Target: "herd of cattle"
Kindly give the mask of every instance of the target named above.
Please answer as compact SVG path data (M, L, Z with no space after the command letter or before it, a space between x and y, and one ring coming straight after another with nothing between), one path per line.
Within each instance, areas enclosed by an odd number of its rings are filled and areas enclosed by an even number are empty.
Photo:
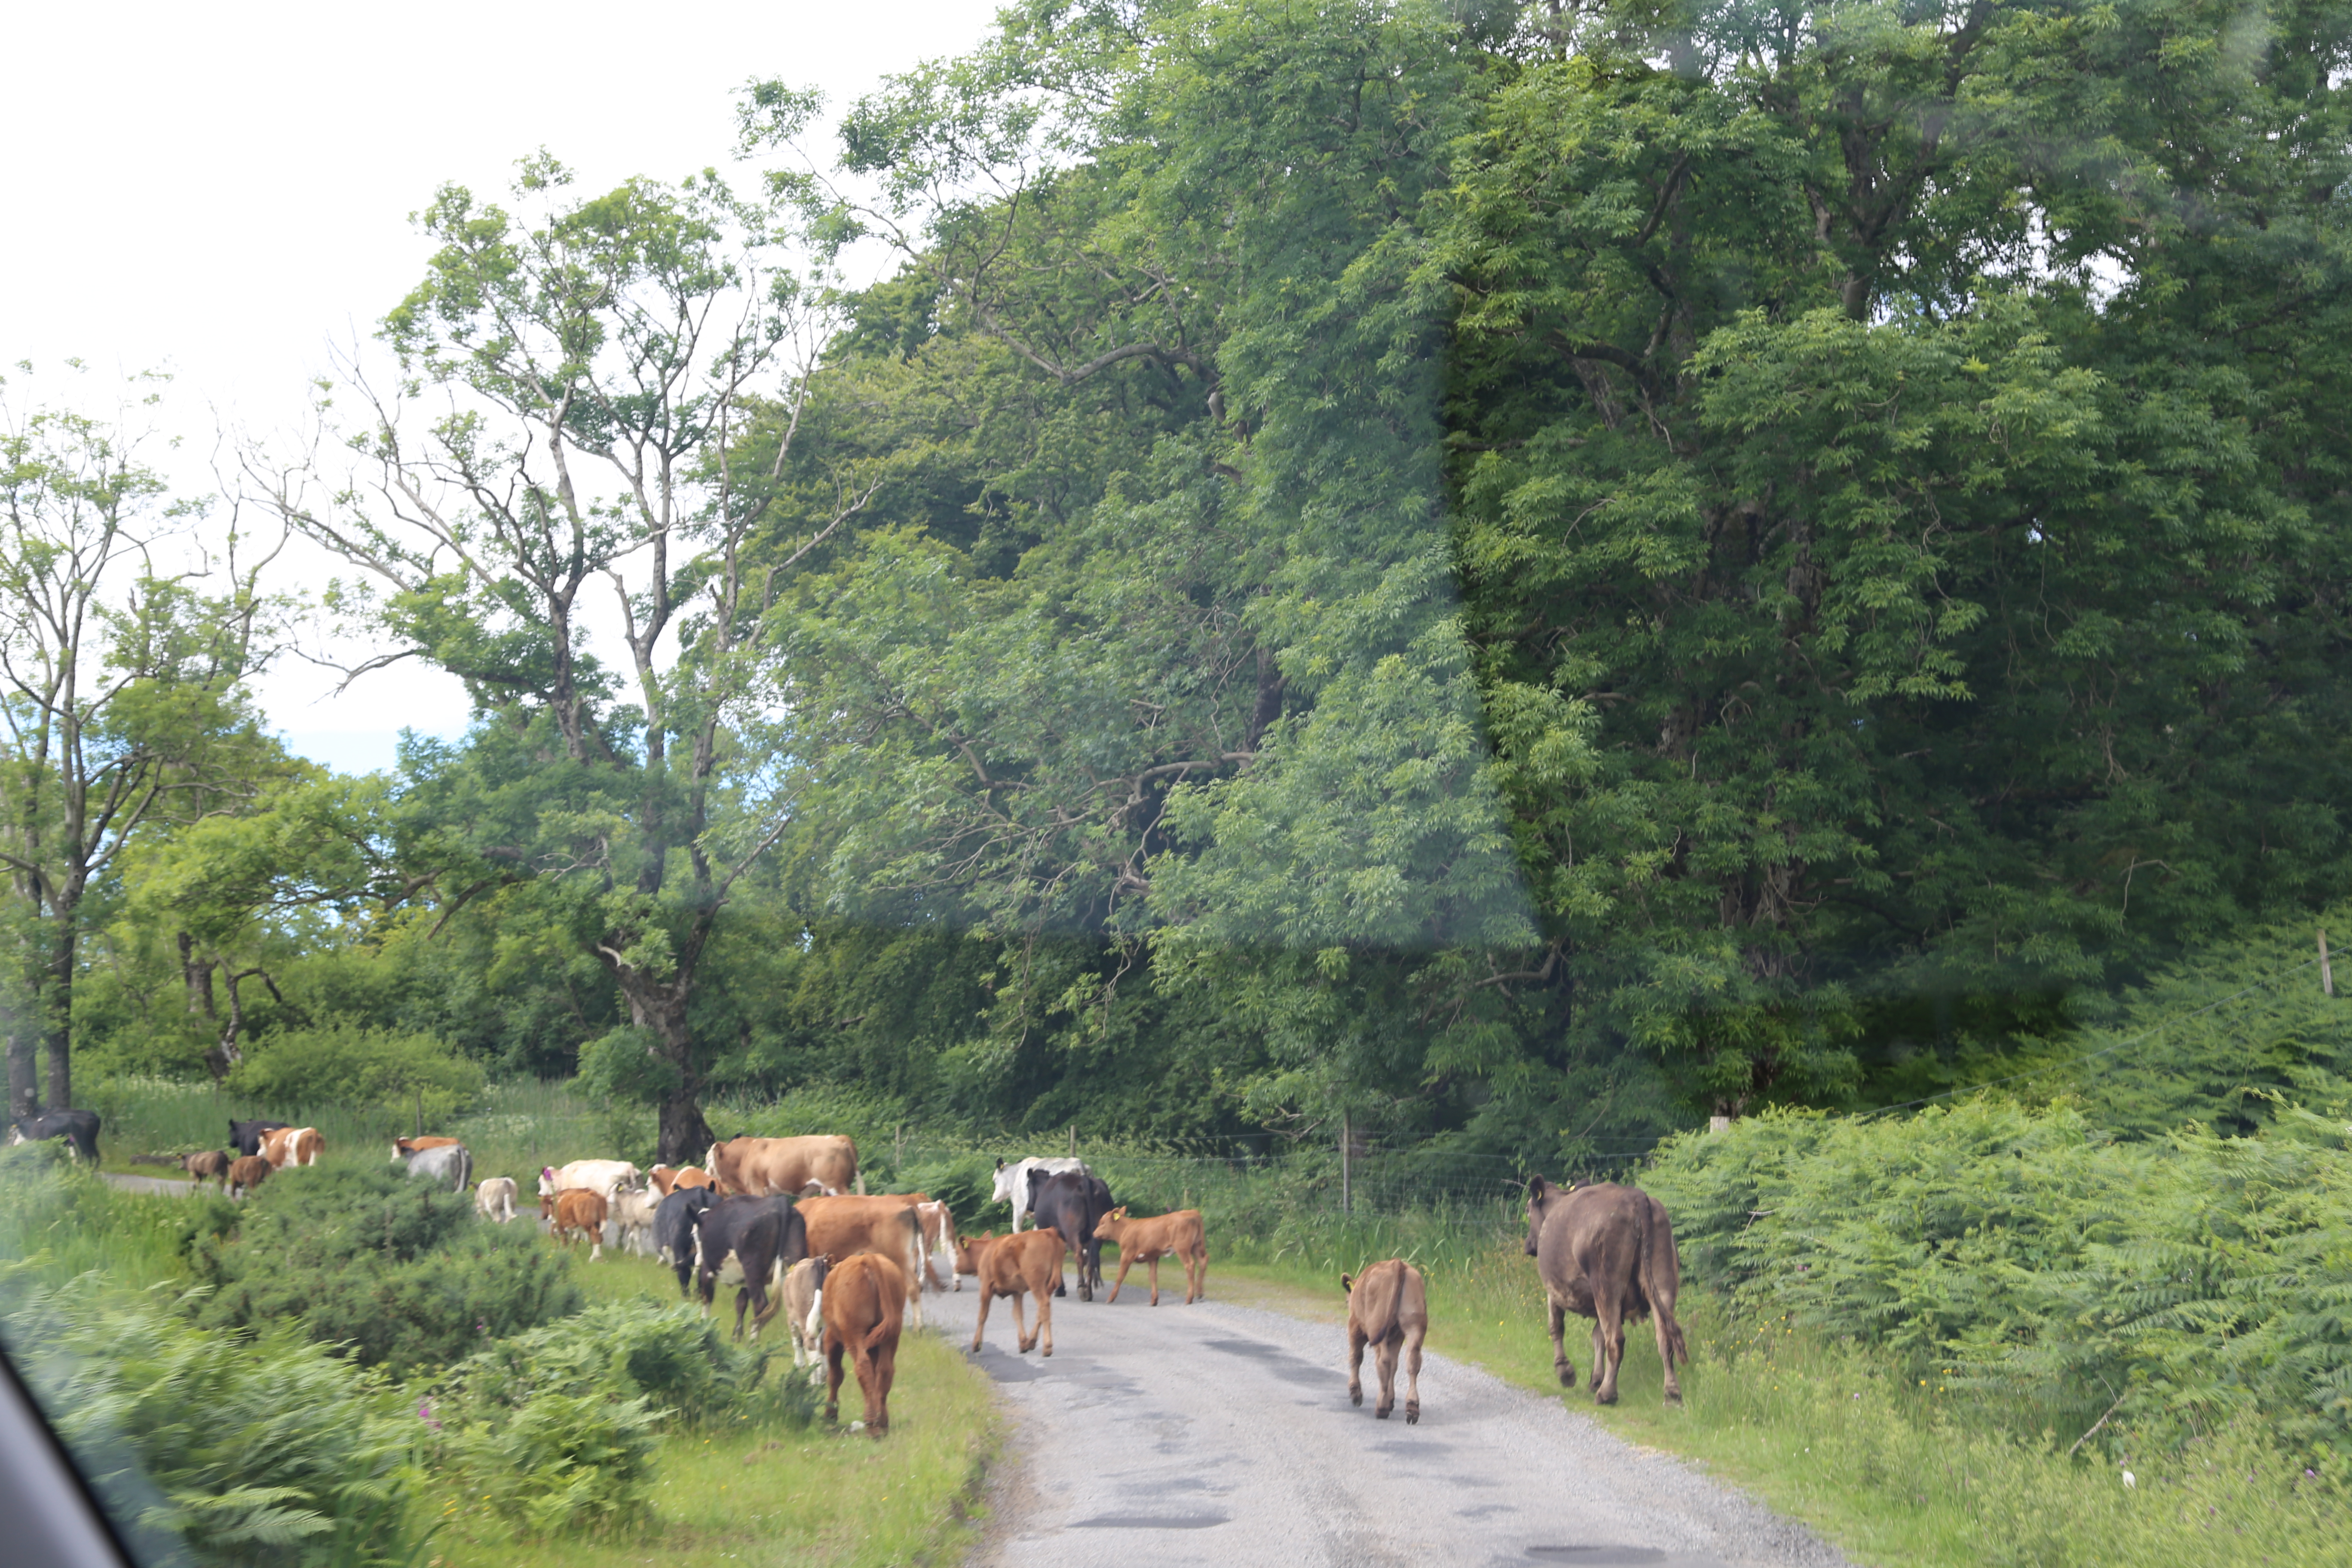
M1053 1354L1052 1300L1066 1295L1066 1263L1073 1257L1082 1302L1102 1287L1101 1244L1117 1245L1120 1262L1108 1299L1115 1302L1135 1261L1147 1263L1151 1305L1159 1305L1159 1262L1172 1256L1185 1269L1187 1305L1204 1297L1208 1255L1199 1210L1131 1217L1101 1178L1075 1158L997 1162L991 1201L1012 1209L1010 1235L961 1237L948 1205L921 1193L866 1195L851 1138L818 1136L722 1140L709 1150L704 1166L638 1168L626 1161L593 1158L540 1171L537 1183L540 1221L560 1243L585 1239L593 1263L606 1244L658 1258L709 1313L720 1283L738 1286L734 1335L757 1334L781 1310L787 1318L796 1366L824 1362L829 1417L837 1413L845 1357L864 1394L866 1429L884 1434L902 1320L922 1328L922 1291L957 1289L971 1276L981 1291L971 1349L979 1352L992 1300L1011 1300L1017 1351ZM1545 1289L1556 1374L1566 1388L1579 1384L1563 1340L1567 1315L1591 1318L1595 1400L1614 1403L1627 1321L1650 1317L1664 1371L1664 1397L1680 1402L1675 1363L1689 1357L1675 1312L1681 1267L1664 1206L1642 1189L1608 1184L1561 1186L1537 1176L1528 1184L1526 1247ZM1349 1394L1360 1406L1362 1356L1371 1349L1381 1386L1375 1415L1391 1415L1400 1362L1407 1373L1406 1422L1419 1420L1418 1378L1428 1326L1426 1279L1409 1261L1391 1258L1339 1279L1348 1303ZM215 1180L233 1197L251 1192L277 1170L317 1164L326 1147L318 1129L261 1120L229 1122L235 1153L205 1150L180 1161L195 1184ZM498 1224L518 1217L520 1189L509 1176L473 1182L471 1153L453 1137L396 1138L391 1157L410 1177L472 1194L480 1215ZM16 1119L10 1143L61 1138L77 1157L97 1161L98 1116L87 1110L58 1110ZM1024 1297L1035 1301L1036 1328L1024 1321Z

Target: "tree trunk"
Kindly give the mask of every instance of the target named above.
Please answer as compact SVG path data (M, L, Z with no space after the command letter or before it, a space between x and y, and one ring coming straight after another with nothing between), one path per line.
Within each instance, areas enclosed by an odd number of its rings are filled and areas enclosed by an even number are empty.
M698 1104L700 1080L694 1063L687 1015L691 985L691 961L680 963L681 976L667 982L654 981L625 965L614 965L615 978L629 1006L632 1024L651 1033L656 1042L652 1048L678 1071L678 1085L660 1104L656 1158L660 1163L677 1165L700 1162L715 1139Z
M33 1018L19 1018L9 1030L6 1047L8 1073L8 1113L11 1119L35 1112L40 1109L36 1071L37 1034Z
M70 905L59 911L56 950L50 963L43 1013L47 1059L47 1099L52 1110L71 1107L72 1002L78 951L77 912Z
M674 1165L698 1163L717 1140L699 1109L698 1088L690 1083L665 1100L660 1107L657 1150L658 1162Z

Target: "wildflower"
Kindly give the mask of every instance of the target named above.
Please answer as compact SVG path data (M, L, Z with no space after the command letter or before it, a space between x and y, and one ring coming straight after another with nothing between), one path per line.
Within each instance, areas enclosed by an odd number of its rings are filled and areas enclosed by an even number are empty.
M421 1399L415 1414L417 1417L436 1431L443 1430L443 1426L434 1415L429 1404L429 1399Z
M2136 1489L2136 1479L2133 1473L2126 1468L2121 1471L2121 1478L2123 1485L2127 1489Z

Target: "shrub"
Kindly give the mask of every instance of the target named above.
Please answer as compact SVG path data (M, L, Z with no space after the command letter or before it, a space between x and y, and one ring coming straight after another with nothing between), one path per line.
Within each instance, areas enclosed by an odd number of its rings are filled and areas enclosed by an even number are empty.
M446 1428L439 1458L469 1512L485 1513L508 1533L540 1537L578 1533L610 1534L635 1528L649 1517L657 1413L642 1398L613 1400L597 1394L540 1393L499 1418Z
M2067 1106L2038 1110L1987 1100L1898 1119L1865 1121L1784 1113L1748 1119L1724 1134L1686 1136L1665 1146L1643 1182L1668 1205L1686 1268L1754 1310L1892 1351L1909 1365L2000 1395L2029 1399L2079 1432L2114 1405L2102 1441L2136 1431L2167 1443L2250 1418L2294 1447L2352 1449L2352 1343L2341 1328L2352 1290L2352 1152L2344 1125L2290 1109L2260 1138L2221 1138L2195 1129L2156 1142L2111 1142Z
M236 1237L200 1239L192 1246L191 1270L213 1290L197 1307L200 1321L212 1326L247 1326L297 1317L313 1338L347 1346L356 1360L400 1373L458 1361L491 1338L516 1333L577 1310L583 1299L565 1255L542 1244L532 1226L496 1226L477 1221L468 1194L445 1192L383 1167L320 1167L281 1173L248 1201Z
M441 1387L467 1418L488 1418L550 1394L623 1399L641 1398L660 1414L691 1426L730 1415L761 1383L770 1352L738 1348L722 1333L718 1321L684 1304L653 1311L635 1303L608 1303L496 1342L454 1368Z
M416 1554L407 1524L410 1460L420 1425L383 1375L362 1371L283 1328L251 1338L201 1330L142 1297L108 1296L102 1276L86 1275L58 1289L25 1289L20 1270L6 1326L9 1351L82 1468L147 1563L186 1562L272 1568L406 1563Z
M402 1117L418 1110L436 1124L471 1106L482 1098L486 1079L480 1065L457 1056L448 1044L431 1035L373 1030L346 1022L320 1028L281 1032L266 1037L229 1075L226 1085L236 1094L264 1103L284 1107L338 1106Z

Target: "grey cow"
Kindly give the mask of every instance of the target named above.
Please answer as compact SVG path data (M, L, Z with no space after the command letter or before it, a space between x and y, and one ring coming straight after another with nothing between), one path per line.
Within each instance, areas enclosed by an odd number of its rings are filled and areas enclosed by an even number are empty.
M469 1189L472 1166L470 1152L460 1143L403 1153L409 1177L428 1179L456 1193Z

